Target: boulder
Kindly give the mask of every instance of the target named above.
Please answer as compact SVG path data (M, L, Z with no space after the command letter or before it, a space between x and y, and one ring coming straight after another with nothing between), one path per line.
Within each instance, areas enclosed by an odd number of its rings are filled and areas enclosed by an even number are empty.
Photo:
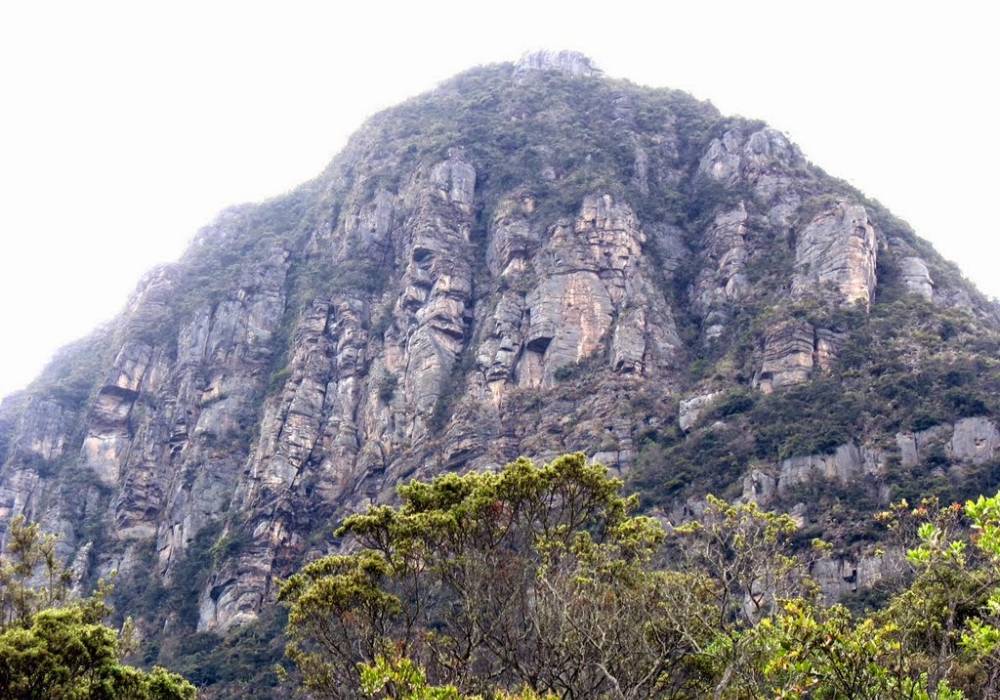
M900 276L904 286L911 293L921 297L928 301L932 301L934 286L928 268L924 260L918 257L911 256L900 259Z
M678 424L681 429L686 432L696 423L705 410L711 406L725 392L712 392L691 397L680 401L678 409Z

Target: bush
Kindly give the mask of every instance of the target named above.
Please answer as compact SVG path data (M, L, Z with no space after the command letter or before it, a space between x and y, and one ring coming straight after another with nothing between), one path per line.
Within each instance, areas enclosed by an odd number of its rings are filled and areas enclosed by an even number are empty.
M377 394L381 402L387 404L391 401L395 394L398 384L398 376L385 372L380 377L377 384Z

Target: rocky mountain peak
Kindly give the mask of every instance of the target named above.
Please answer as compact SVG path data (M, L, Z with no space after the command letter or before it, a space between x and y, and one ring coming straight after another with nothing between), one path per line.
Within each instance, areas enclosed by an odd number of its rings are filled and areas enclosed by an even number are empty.
M649 512L678 521L703 508L707 492L791 512L837 548L817 568L830 597L872 586L884 570L869 517L889 500L934 492L950 502L1000 487L1000 339L996 309L911 229L875 201L810 164L786 136L757 121L729 117L681 92L604 79L589 58L572 51L540 51L511 64L475 68L369 120L321 175L280 198L227 210L201 232L181 259L148 274L117 321L62 351L27 391L0 403L0 545L17 515L58 534L81 591L117 571L115 609L138 617L149 661L171 665L186 653L162 641L208 640L248 624L267 625L278 580L310 560L344 546L331 535L335 521L374 502L392 502L400 482L452 472L494 469L522 455L540 461L578 450L622 476Z
M515 64L515 74L522 74L533 71L557 71L575 77L589 77L602 75L603 73L590 58L578 51L566 50L557 51L547 50L539 50L525 53Z

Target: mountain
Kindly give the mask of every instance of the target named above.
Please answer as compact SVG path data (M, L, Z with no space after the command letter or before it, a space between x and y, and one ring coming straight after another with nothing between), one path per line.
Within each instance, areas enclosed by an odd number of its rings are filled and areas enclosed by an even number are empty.
M869 516L890 500L931 494L950 499L996 489L1000 482L1000 310L886 208L811 164L783 134L757 121L729 117L683 93L607 78L582 54L541 52L510 63L473 69L367 121L322 174L291 192L259 204L232 207L199 233L180 260L147 273L118 319L60 352L31 387L0 403L0 530L22 514L53 532L81 590L116 572L117 612L138 618L144 663L171 661L195 681L249 697L240 669L263 667L280 649L280 614L273 606L276 582L305 561L337 548L331 525L372 502L391 500L400 481L449 471L494 468L522 454L540 460L577 450L617 471L650 512L675 521L701 508L707 493L751 500L796 516L804 540L821 534L836 546L812 571L829 598L870 595L892 570L893 551L875 551L882 535Z

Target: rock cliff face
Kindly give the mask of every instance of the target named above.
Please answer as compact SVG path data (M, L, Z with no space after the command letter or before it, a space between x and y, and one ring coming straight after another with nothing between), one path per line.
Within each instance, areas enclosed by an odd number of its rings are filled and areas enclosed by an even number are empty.
M145 636L221 634L255 620L273 601L276 581L308 558L339 546L329 535L335 519L373 501L391 499L400 480L455 470L493 468L523 453L539 459L578 449L618 471L651 507L682 513L710 490L791 510L823 532L842 534L840 558L821 565L829 592L845 593L844 570L872 582L885 572L857 547L876 535L851 536L824 514L831 498L850 501L855 525L880 503L916 485L947 481L957 494L967 482L994 489L988 467L997 460L997 311L916 235L877 204L811 165L784 135L759 123L728 118L683 94L610 80L578 53L543 53L465 73L430 93L371 118L323 174L284 197L227 211L199 234L181 260L147 274L116 323L62 352L32 387L0 403L0 535L21 514L58 533L82 588L117 570L125 608L140 589L170 591L179 607L139 613Z

